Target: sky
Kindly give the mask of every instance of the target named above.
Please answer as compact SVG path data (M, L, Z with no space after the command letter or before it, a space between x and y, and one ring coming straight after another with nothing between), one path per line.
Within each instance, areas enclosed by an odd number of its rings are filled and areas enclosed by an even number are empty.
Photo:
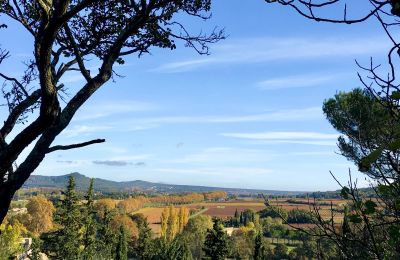
M312 22L298 15L291 9L262 1L219 0L213 2L212 19L206 22L179 17L193 33L210 31L215 26L226 29L227 39L211 45L210 55L202 56L179 42L177 50L152 49L151 54L127 59L126 64L116 67L116 72L122 76L103 86L78 113L67 129L55 140L54 144L68 144L82 142L97 138L105 138L107 142L79 149L50 153L34 174L47 175L60 175L76 172L89 176L117 181L140 180L174 184L300 191L334 190L340 188L331 176L330 171L343 183L347 183L349 170L362 186L368 183L354 165L341 156L336 145L338 134L329 124L322 112L322 103L340 91L347 91L360 86L355 59L367 65L371 56L379 61L385 57L389 42L374 20L357 25L341 25ZM16 76L21 74L21 60L28 59L32 52L32 39L19 27L11 24L9 29L0 31L1 45L11 51L11 59L0 67L0 71ZM62 80L72 94L85 82L79 74L71 73ZM356 17L366 2L358 1L347 13ZM0 115L5 116L4 107Z

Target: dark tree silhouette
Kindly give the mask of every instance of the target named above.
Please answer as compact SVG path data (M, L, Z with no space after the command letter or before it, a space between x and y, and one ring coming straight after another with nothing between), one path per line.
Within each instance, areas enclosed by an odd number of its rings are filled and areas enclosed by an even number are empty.
M47 153L81 147L106 141L100 139L64 146L58 145L52 146L53 141L68 125L79 108L102 86L114 75L113 66L117 63L123 63L126 55L142 55L149 52L151 47L176 49L175 40L181 40L201 54L208 54L208 45L224 38L223 30L216 29L209 34L192 35L175 16L180 13L204 20L210 19L211 0L53 0L0 0L0 16L4 19L0 23L0 29L5 29L10 21L19 23L34 40L33 50L34 58L28 62L22 78L16 78L0 73L0 77L4 80L2 91L9 109L9 114L0 130L0 222L2 222L7 212L12 197L44 159ZM79 72L86 81L78 91L70 94L71 98L65 95L67 89L63 82L64 76L72 71ZM17 167L15 162L22 152L33 142L33 148ZM0 49L0 64L2 65L11 54L8 50ZM29 116L29 124L17 133L15 127L18 122L26 121ZM100 63L99 69L89 69L86 62L90 59ZM12 131L16 132L11 141L5 140ZM60 99L65 100L65 106L60 106ZM36 109L38 113L32 114Z

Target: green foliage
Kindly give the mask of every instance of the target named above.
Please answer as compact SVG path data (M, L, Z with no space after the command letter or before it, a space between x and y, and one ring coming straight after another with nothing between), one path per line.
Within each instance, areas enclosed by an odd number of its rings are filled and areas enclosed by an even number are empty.
M4 224L0 225L0 259L13 259L17 254L22 252L22 249L20 244L24 227L18 222L17 222L12 225L10 224Z
M139 230L139 235L134 250L139 259L146 260L150 260L153 256L155 251L154 247L154 243L152 237L153 237L153 233L151 229L148 225L147 219L140 217L136 216L135 222L137 223Z
M178 238L180 237L176 237L171 241L167 241L164 239L158 239L155 241L156 247L155 253L152 258L154 260L191 260L193 259L190 251L186 245Z
M208 257L212 260L224 260L228 253L228 245L227 240L228 238L226 233L223 228L223 226L220 221L221 220L215 219L214 220L213 229L209 229L207 233L206 238L203 249L207 257Z
M260 218L265 218L269 217L274 218L281 218L281 217L285 219L287 218L287 211L279 207L273 206L269 206L271 207L267 207L267 208L260 211L258 213L260 216Z
M288 247L284 244L277 244L274 249L274 259L280 260L282 259L286 259L288 256Z
M203 246L205 241L208 229L210 229L213 227L213 223L211 217L206 215L197 215L189 220L182 233L180 237L185 245L187 245L191 252L194 259L202 259L204 256Z
M353 91L346 93L341 92L335 95L335 97L324 101L323 110L333 127L343 134L338 140L338 145L341 152L344 156L358 165L361 171L366 172L370 177L378 179L385 175L390 176L391 174L389 169L383 167L379 168L379 164L387 161L388 151L395 152L400 148L399 144L400 136L400 125L385 106L385 99L380 102L368 92L360 89L354 89Z
M119 232L118 242L116 250L116 260L127 260L128 258L128 248L127 237L125 229L123 225L121 225L120 228L120 234Z
M300 209L293 209L288 212L287 223L296 224L306 224L315 223L316 219L313 214L312 212Z
M64 193L64 197L61 201L56 210L55 217L55 221L60 227L59 229L53 232L46 234L42 237L44 241L44 248L47 254L57 259L79 259L81 255L82 233L82 216L78 197L75 191L75 182L73 177L70 176L66 192Z
M91 178L89 186L88 191L85 198L86 199L86 203L83 210L83 220L84 224L83 239L83 250L82 254L83 258L88 260L92 260L96 259L97 250L97 246L96 239L97 231L96 214L94 206L94 180Z

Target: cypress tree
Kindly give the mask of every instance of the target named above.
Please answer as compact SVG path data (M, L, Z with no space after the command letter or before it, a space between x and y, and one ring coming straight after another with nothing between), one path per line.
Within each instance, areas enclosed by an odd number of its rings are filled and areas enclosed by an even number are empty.
M262 243L262 234L263 233L259 232L256 237L255 239L254 254L254 260L260 260L264 259L264 247Z
M100 219L98 230L98 248L97 253L99 254L99 258L102 259L113 259L115 255L115 245L117 241L118 237L114 233L111 228L110 223L112 219L113 219L115 215L113 211L109 211L106 209L104 209L104 214L102 219Z
M219 220L215 219L213 225L213 229L209 229L207 233L205 242L203 250L205 252L206 256L210 257L212 260L224 260L228 253L228 238L227 233L223 230L223 226Z
M81 238L82 218L78 201L78 197L75 191L75 183L74 178L70 176L68 183L66 192L64 194L64 198L61 202L56 212L55 220L61 227L55 235L55 241L59 248L55 254L63 259L80 259L80 248L82 240Z
M151 229L148 225L147 219L144 219L144 221L141 221L138 225L139 231L139 235L136 248L136 252L137 256L139 256L140 259L145 260L151 259L154 254L152 235L153 234Z
M96 252L97 254L96 246L96 242L97 224L95 219L94 198L94 180L91 178L88 191L85 197L86 201L84 213L85 213L84 225L85 227L83 241L84 248L83 255L84 259L91 260L96 259Z
M116 260L127 260L128 258L127 253L128 255L127 240L126 233L125 229L123 225L120 226L120 231L119 235L118 242L116 250Z

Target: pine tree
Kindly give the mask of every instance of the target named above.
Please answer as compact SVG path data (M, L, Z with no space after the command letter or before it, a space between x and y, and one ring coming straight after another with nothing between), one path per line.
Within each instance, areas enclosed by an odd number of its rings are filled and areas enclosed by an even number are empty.
M221 220L216 219L214 220L213 229L208 230L203 250L205 252L206 256L210 257L212 260L224 260L228 253L228 237L226 233L223 228L223 226L220 221Z
M98 247L97 254L100 256L97 258L104 259L113 259L115 255L115 245L117 241L117 237L111 228L110 224L113 218L114 218L115 212L104 209L104 213L102 218L101 218L99 222L98 235Z
M75 183L74 178L70 176L66 192L64 194L64 198L61 203L56 212L55 221L62 227L55 234L55 244L58 244L58 249L53 252L57 256L63 259L80 259L80 248L82 240L81 236L82 222L82 218L78 201L78 197L75 191Z
M141 221L138 225L139 231L139 235L136 248L136 253L140 260L148 260L152 258L154 254L153 242L152 238L153 234L151 229L148 225L147 219L144 219L144 221Z
M127 253L128 255L128 249L126 232L124 227L122 224L120 227L120 231L119 235L118 242L116 250L116 260L127 260L128 258Z
M86 197L85 196L86 201L84 213L84 218L85 216L84 222L85 230L84 228L83 246L84 244L83 257L84 259L91 260L96 259L97 250L96 249L96 244L97 224L95 219L94 198L94 180L91 178L88 191Z

